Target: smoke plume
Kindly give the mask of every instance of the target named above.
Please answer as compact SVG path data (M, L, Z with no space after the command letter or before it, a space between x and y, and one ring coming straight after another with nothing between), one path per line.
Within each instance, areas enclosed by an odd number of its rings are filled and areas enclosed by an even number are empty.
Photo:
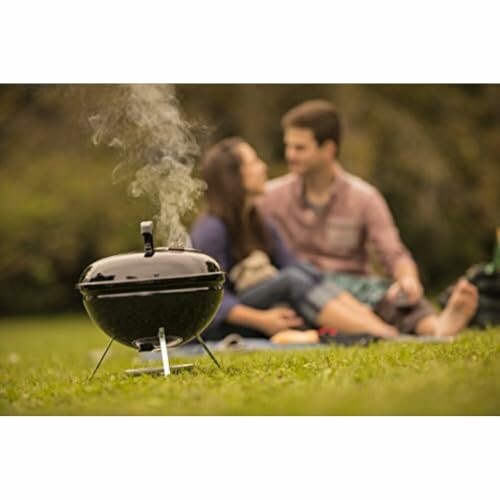
M98 91L93 90L90 105L91 112L89 119L94 144L105 144L117 150L121 159L113 172L113 182L129 181L129 193L135 197L146 196L157 208L158 212L155 218L155 234L169 246L184 246L188 240L187 232L182 223L182 217L194 209L196 201L204 189L204 183L192 177L192 172L200 153L198 144L191 126L182 116L173 86L169 85L115 85L99 87Z

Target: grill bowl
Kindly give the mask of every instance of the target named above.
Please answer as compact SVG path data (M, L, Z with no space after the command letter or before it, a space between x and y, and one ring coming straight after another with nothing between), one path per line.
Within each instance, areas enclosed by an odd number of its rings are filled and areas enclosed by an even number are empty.
M168 347L173 347L190 341L202 332L208 325L214 316L222 299L224 275L216 261L210 257L194 249L157 248L152 255L137 253L120 254L99 260L90 265L84 270L76 287L82 295L84 306L91 319L109 336L121 343L142 350L150 350L158 347L158 330L164 328Z

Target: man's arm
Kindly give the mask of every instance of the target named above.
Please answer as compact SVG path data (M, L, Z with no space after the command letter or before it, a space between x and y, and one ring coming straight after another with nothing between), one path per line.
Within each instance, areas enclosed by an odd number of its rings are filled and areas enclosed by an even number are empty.
M423 295L423 287L420 281L417 267L414 260L403 257L396 262L394 270L394 277L397 285L394 289L389 291L388 297L394 300L401 291L404 295L402 299L407 301L408 304L415 304Z
M401 291L405 294L405 298L408 303L415 303L423 296L423 288L420 282L417 265L402 242L386 201L375 188L367 200L365 211L367 235L368 242L373 246L379 259L389 274L393 277L396 282L389 292L390 298L395 298Z

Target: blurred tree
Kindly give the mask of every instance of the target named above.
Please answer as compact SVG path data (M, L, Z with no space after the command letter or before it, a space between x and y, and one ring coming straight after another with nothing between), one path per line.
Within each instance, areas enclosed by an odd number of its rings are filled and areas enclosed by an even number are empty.
M188 119L194 125L202 146L229 135L241 135L253 144L270 166L271 176L285 172L280 124L280 117L291 107L308 98L326 98L336 102L343 118L345 130L340 159L346 169L376 185L387 198L400 229L402 237L417 259L426 285L432 292L437 290L459 275L472 263L490 259L495 227L500 225L500 204L498 194L500 183L500 85L317 85L177 85L177 95ZM78 293L72 289L85 265L100 257L141 247L137 229L139 221L154 216L154 209L146 201L129 198L126 184L112 185L112 169L119 160L113 150L92 145L88 126L89 104L85 98L89 86L4 85L0 89L0 228L4 237L0 239L0 314L55 311L81 307ZM104 93L110 86L90 86L94 94Z

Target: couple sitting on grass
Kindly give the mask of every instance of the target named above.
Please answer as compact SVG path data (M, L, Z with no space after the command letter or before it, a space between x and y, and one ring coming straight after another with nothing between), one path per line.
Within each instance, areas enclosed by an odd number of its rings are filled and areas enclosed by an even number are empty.
M202 159L201 172L206 183L205 210L193 227L191 236L194 247L215 258L227 274L224 298L218 313L204 335L207 340L220 340L232 332L247 337L269 337L276 343L314 343L319 341L321 330L337 331L346 334L367 333L377 337L392 338L402 333L450 338L466 327L476 310L478 301L477 289L464 279L459 280L445 309L438 315L424 297L415 262L401 241L388 207L378 190L361 179L346 172L337 159L341 134L339 119L335 106L327 101L308 101L289 111L283 118L285 154L291 173L267 183L267 167L250 145L240 138L225 139L210 148ZM370 273L368 251L372 248L391 280L382 279Z

